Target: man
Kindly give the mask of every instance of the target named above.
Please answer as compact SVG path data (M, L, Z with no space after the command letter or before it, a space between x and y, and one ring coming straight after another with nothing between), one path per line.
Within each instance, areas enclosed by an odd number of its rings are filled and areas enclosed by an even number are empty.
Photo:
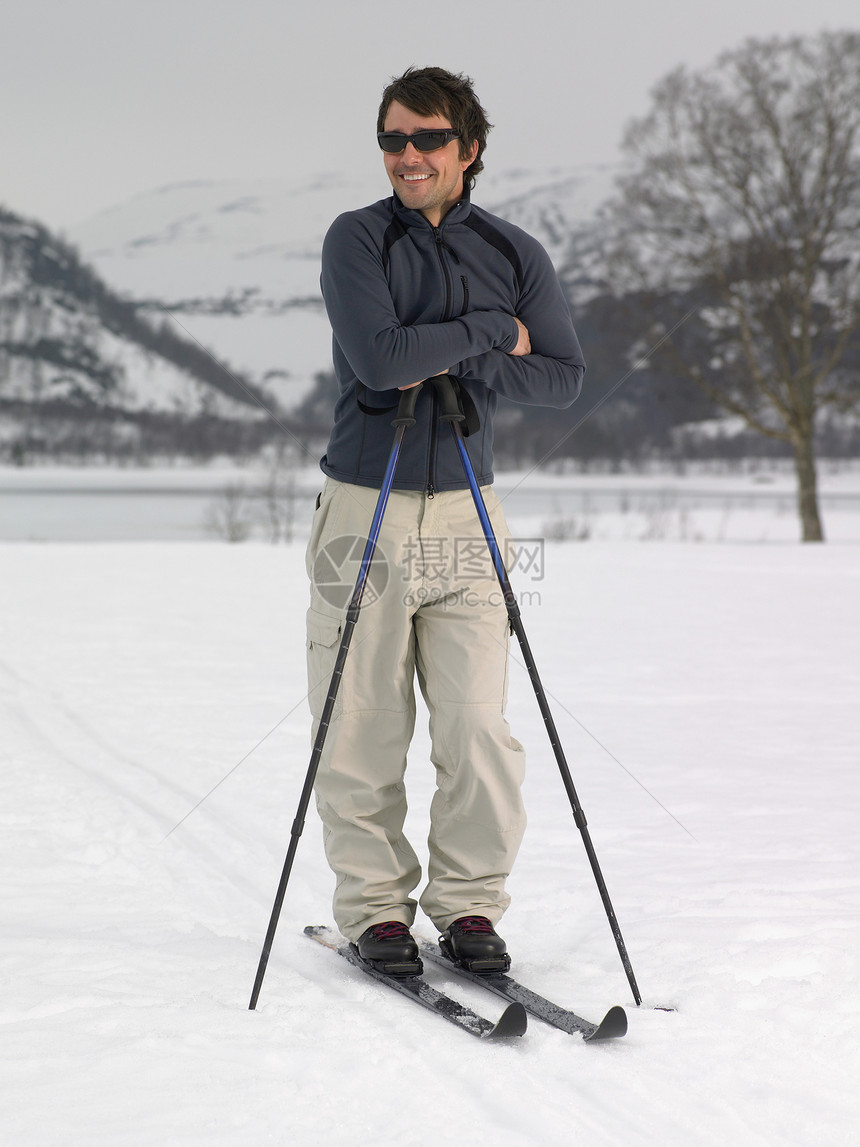
M526 826L521 796L525 754L505 721L508 619L455 443L438 420L437 401L429 384L418 398L415 427L406 432L374 562L385 576L375 600L365 600L346 663L315 786L328 860L336 875L334 919L365 961L390 974L415 975L422 970L411 931L422 869L404 834L406 756L415 720L414 676L428 705L437 790L431 805L427 882L419 901L452 958L476 970L506 969L511 962L495 927L510 901L505 886ZM318 723L337 651L345 602L331 593L331 572L342 539L366 538L393 441L391 419L401 391L440 374L454 375L477 412L479 426L465 441L501 547L510 536L492 482L493 418L499 394L518 402L564 408L578 395L585 367L571 318L550 260L536 240L469 201L490 126L468 78L436 68L410 69L385 89L376 126L394 196L337 218L326 236L322 256L321 287L333 332L333 359L340 390L330 442L320 465L327 476L314 519L307 558L312 584L307 626L311 710Z

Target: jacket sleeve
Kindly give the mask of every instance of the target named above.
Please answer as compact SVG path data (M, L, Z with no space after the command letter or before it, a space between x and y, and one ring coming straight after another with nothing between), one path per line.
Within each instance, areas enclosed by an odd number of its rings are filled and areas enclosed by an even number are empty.
M321 289L333 334L357 378L370 389L380 391L418 382L446 370L453 363L494 352L502 357L517 344L518 330L512 316L499 311L473 311L449 322L405 325L398 319L385 274L379 245L358 213L352 212L337 217L325 237L322 253Z
M531 354L515 357L496 348L466 359L450 370L466 381L482 383L501 396L521 404L563 408L570 406L580 393L585 365L568 304L549 256L538 242L524 232L519 232L518 248L523 264L523 286L515 312L530 332Z

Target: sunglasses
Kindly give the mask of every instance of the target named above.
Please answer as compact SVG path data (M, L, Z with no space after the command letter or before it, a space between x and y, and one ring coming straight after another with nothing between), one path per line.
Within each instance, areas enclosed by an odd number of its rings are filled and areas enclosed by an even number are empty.
M459 137L460 133L456 130L450 129L424 129L409 135L396 131L382 132L376 133L380 148L385 152L391 154L402 153L410 142L420 152L432 152L445 146L452 140Z

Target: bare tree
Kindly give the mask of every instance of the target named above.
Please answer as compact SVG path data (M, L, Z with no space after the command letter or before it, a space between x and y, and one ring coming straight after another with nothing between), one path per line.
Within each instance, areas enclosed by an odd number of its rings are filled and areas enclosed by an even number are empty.
M685 313L695 312L696 321L668 341L677 363L719 406L743 419L754 431L791 443L798 477L798 503L804 541L823 541L817 494L814 430L825 410L847 412L860 409L860 376L847 357L860 329L860 32L825 32L811 38L752 40L718 58L713 68L694 74L676 69L655 88L650 113L628 126L623 145L631 165L608 212L614 231L613 290L643 292L661 303L662 319L648 334L662 335Z
M280 440L274 444L269 471L266 483L259 492L265 506L265 518L268 528L269 538L272 543L289 542L293 540L297 498L296 474L299 460L297 451L293 444Z
M204 524L208 532L231 543L245 542L251 535L253 528L253 510L243 485L227 485L220 496L209 504L206 511Z

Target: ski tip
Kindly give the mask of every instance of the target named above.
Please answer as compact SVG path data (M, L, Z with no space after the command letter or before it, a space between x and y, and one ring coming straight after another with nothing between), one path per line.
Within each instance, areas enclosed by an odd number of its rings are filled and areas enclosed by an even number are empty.
M326 942L334 942L337 938L332 929L325 925L306 925L303 930L303 934L308 937Z
M303 932L304 935L317 941L324 946L334 950L338 948L339 937L334 933L332 929L325 925L309 925L304 927Z
M603 1019L593 1032L585 1038L590 1042L622 1037L627 1033L628 1027L627 1014L621 1006L614 1006L606 1014Z
M523 1005L517 1002L513 1002L506 1009L496 1024L487 1034L487 1038L501 1038L522 1036L527 1031L528 1015Z

